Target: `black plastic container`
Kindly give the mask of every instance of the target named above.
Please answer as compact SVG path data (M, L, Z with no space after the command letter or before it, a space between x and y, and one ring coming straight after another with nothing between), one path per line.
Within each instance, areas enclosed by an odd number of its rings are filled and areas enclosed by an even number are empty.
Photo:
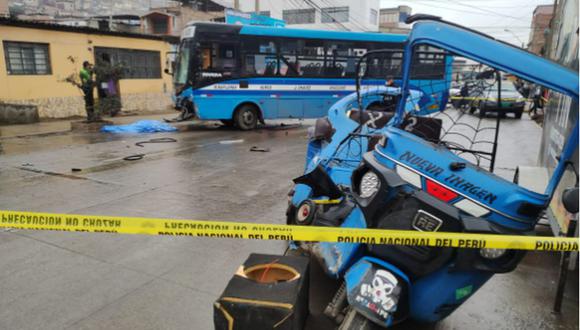
M214 323L215 329L223 330L233 329L237 330L246 329L269 329L296 330L303 329L308 313L309 259L305 257L256 254L251 254L229 282L221 296L214 304Z

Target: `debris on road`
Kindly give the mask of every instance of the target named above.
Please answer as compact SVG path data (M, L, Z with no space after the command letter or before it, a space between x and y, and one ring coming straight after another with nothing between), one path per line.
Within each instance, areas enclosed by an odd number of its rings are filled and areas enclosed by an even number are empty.
M136 146L143 147L143 144L150 143L168 143L177 142L177 140L173 138L154 138L146 141L142 141L135 143Z
M302 127L302 123L292 124L288 124L282 123L279 125L275 126L267 127L267 129L272 130L285 130L294 129Z
M101 127L101 132L112 133L145 133L168 132L174 132L178 129L164 122L153 120L140 120L131 124L123 125L109 125Z
M130 161L140 160L144 158L145 154L138 154L129 156L123 158L123 160Z
M250 149L251 152L270 152L270 149L268 148L263 148L255 146L252 146Z

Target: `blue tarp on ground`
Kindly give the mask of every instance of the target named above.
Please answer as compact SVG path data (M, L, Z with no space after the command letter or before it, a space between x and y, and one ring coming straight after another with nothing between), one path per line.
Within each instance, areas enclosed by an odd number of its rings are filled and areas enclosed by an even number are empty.
M114 133L144 133L167 132L173 132L178 130L175 127L163 122L155 120L140 120L131 124L123 125L109 125L101 127L101 132Z

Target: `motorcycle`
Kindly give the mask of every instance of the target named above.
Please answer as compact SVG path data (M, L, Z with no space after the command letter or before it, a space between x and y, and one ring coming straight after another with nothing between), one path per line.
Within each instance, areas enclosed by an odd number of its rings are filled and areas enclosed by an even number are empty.
M428 132L436 137L431 139L405 128L404 123L412 118L414 91L409 86L412 58L421 47L436 47L453 56L460 56L487 66L497 76L499 108L504 103L501 96L502 71L532 83L544 85L578 103L578 74L552 62L474 31L432 16L416 15L408 19L407 24L415 23L406 44L401 87L396 111L384 126L377 128L374 121L368 122L374 115L359 111L357 124L346 110L357 96L349 96L331 109L328 122L317 122L308 151L306 174L294 180L296 184L287 213L288 223L298 225L337 226L348 228L372 228L437 232L519 235L531 235L538 220L547 207L578 146L578 122L576 122L544 192L536 192L499 177L462 157L465 152L488 154L479 150L469 150L437 138L437 125ZM485 284L493 275L513 271L524 256L524 251L515 249L490 249L476 242L464 248L438 247L379 244L370 240L366 242L314 243L293 243L318 259L329 277L341 280L342 284L326 308L325 315L336 321L340 329L369 329L377 326L385 328L409 319L421 322L436 322L448 316ZM561 198L568 212L578 212L578 187L566 191Z

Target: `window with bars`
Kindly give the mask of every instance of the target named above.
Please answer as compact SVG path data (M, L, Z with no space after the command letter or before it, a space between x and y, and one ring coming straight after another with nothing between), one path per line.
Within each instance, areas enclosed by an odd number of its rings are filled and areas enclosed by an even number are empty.
M49 45L41 43L32 43L8 41L3 41L5 60L7 68L7 73L10 75L50 75L51 71L49 51Z
M283 20L288 24L309 24L315 22L315 9L314 8L310 9L301 9L283 10Z
M123 69L123 79L161 79L161 69L160 52L156 51L140 50L117 48L95 47L95 59L102 59L104 56L109 58L111 63L110 64L114 66L121 66Z
M349 21L349 7L331 7L327 8L323 8L321 12L321 23L332 23L339 22L341 23Z

